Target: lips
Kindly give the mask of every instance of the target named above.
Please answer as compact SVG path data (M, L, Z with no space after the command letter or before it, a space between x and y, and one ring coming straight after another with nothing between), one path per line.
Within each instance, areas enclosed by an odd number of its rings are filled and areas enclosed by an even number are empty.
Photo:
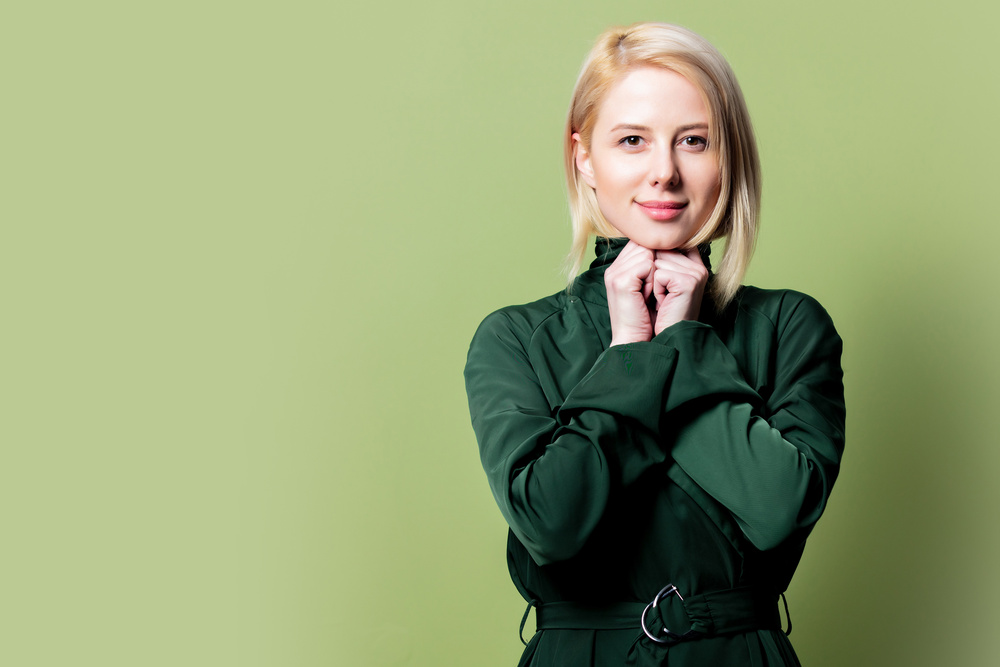
M641 206L654 209L680 209L686 206L687 203L668 201L663 201L652 200L646 201L636 202Z
M680 215L681 211L687 206L686 202L650 200L648 201L636 201L636 203L647 215L655 220L670 220Z

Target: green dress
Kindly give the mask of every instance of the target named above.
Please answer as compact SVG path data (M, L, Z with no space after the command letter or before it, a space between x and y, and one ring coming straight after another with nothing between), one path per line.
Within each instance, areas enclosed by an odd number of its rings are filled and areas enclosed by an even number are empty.
M826 506L843 451L845 410L840 360L842 343L826 311L813 299L801 293L743 287L725 311L716 314L706 303L701 320L673 324L648 342L610 347L611 332L603 275L628 239L598 240L597 258L569 291L495 312L484 320L471 343L465 373L472 420L491 490L509 526L508 565L515 586L536 608L538 627L522 655L521 666L658 665L684 666L799 665L779 619L779 596L788 586L808 534Z

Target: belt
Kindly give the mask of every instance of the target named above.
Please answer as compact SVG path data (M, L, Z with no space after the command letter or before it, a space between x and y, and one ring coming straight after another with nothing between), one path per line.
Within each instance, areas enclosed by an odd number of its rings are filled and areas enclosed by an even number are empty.
M593 603L585 602L530 602L521 623L521 638L528 613L533 605L536 609L536 630L575 629L608 630L641 629L654 643L671 644L714 636L766 629L781 630L781 620L777 603L779 595L772 591L755 587L740 587L695 595L683 596L675 586L669 585L662 589L651 603L633 602ZM791 633L791 622L785 601L785 615L788 620L787 634Z

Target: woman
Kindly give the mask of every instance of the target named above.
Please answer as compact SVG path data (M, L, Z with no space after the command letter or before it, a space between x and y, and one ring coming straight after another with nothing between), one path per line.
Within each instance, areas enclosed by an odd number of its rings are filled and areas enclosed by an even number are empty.
M807 535L823 511L838 471L845 434L840 339L823 307L803 293L740 286L756 237L760 190L759 161L749 117L736 79L722 56L700 36L667 24L643 24L604 32L586 61L573 95L565 137L566 165L574 227L573 257L578 268L590 235L597 235L597 259L562 292L532 303L501 309L485 319L472 341L465 372L472 419L491 489L509 526L508 563L515 586L536 610L537 631L524 652L521 665L798 665L780 619L778 603L800 558ZM728 238L717 274L709 271L709 241Z

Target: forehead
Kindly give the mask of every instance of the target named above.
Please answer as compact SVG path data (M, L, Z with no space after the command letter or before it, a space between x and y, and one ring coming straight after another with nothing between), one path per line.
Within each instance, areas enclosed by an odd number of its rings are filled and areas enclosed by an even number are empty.
M668 69L652 66L642 66L628 71L613 84L600 104L595 129L608 128L621 123L655 126L662 124L684 125L709 122L709 114L702 94L698 87L682 75Z

